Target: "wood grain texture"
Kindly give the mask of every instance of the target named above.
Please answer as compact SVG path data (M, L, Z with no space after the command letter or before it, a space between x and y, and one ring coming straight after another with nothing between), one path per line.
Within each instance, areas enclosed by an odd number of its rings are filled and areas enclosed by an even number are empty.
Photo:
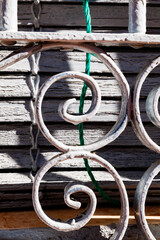
M45 227L45 224L40 221L36 214L32 211L27 211L29 212L22 212L16 213L18 212L1 213L0 216L1 221L0 228L3 229L15 229L28 228ZM119 209L110 209L106 208L108 209L101 209L97 210L91 221L86 225L90 226L93 226L106 224L117 223L119 222ZM74 211L70 209L62 210L58 210L50 211L46 211L47 215L51 216L52 217L60 219L64 219L66 220L73 217L76 213L77 215L83 210ZM133 209L130 216L130 223L135 223L134 217L133 214Z
M24 101L18 100L14 100L16 101L0 101L0 122L27 122L31 123L32 119L31 112L31 104L29 100ZM103 122L107 123L112 122L116 122L118 119L120 113L121 105L121 101L111 100L102 100L101 103L100 107L96 115L91 119L87 122ZM52 123L55 122L63 122L64 124L64 121L60 116L58 112L58 106L64 101L62 100L56 100L50 99L48 100L44 100L43 102L43 106L42 108L44 121L47 123L48 122ZM146 123L150 122L150 121L146 113L146 109L145 106L146 102L147 101L144 100L140 101L141 115L142 118L144 123ZM77 100L77 102L69 107L68 112L73 115L76 114L78 115L79 104L79 100ZM88 111L91 105L91 101L89 100L85 100L84 109L84 113Z
M65 4L65 2L57 3L56 2L52 4L45 2L44 4L42 1L42 10L40 22L41 26L57 26L61 27L61 26L65 27L70 26L79 28L83 26L85 28L85 21L83 13L83 8L81 3L79 4L69 3ZM92 4L91 1L90 6L92 21L92 27L104 27L102 28L110 27L128 27L128 4L117 4L113 5L106 2L106 4L101 4L101 2L98 3L98 9L96 4ZM19 25L32 25L33 21L30 9L30 3L26 3L23 5L19 4L19 22L18 20ZM147 27L159 27L160 23L159 16L159 6L154 7L149 5L147 8Z
M115 4L127 3L130 1L128 0L96 0L96 3L102 2L103 3L117 3ZM41 2L46 3L62 2L63 1L55 0L41 0ZM80 2L81 4L81 1L79 0L63 0L64 4L66 2L71 2L76 3ZM157 0L147 0L148 5L149 3L153 4L154 3L159 4L159 1ZM32 0L19 0L19 3L32 2ZM95 3L95 0L91 0L89 1Z
M79 71L84 72L85 66L85 53L75 51L73 52L50 51L42 52L40 62L40 72L48 73L47 72L53 73L57 73L65 71ZM113 51L109 48L105 48L106 51L111 57L119 67L123 73L139 73L149 61L157 57L159 53L157 48L156 51L145 51L144 50L138 51L128 50L127 52L122 49L117 52ZM6 68L5 71L14 72L30 72L30 67L29 62L26 58L10 67ZM91 73L108 73L110 72L106 66L94 57L92 57L91 68ZM0 59L2 59L11 53L11 51L5 51L1 50L0 53ZM157 67L153 73L160 73L160 67ZM113 50L118 50L117 48Z
M129 147L120 147L106 147L95 152L108 161L117 169L125 169L132 168L145 169L149 167L152 163L159 159L159 155L148 149L144 148L136 148L135 152L135 148ZM0 152L0 167L1 171L5 171L9 170L16 171L20 169L22 170L27 169L30 171L32 166L29 153L29 147L20 149L14 148L6 149L1 147ZM50 149L46 150L42 146L40 149L40 154L38 160L38 164L37 162L39 168L47 161L61 153L51 147ZM77 159L76 161L70 160L57 164L54 168L61 169L73 169L80 168L85 170L84 163L82 159ZM95 162L90 161L90 165L93 169L96 168L97 170L101 166Z
M4 229L16 229L35 228L46 227L39 219L35 213L36 212L30 211L22 211L20 212L4 212L0 213L0 217L1 221L0 226L1 230ZM120 210L116 208L101 208L97 209L94 215L90 221L87 225L88 226L96 226L110 224L119 222L120 214ZM65 220L74 217L77 213L77 215L83 210L76 210L76 211L69 209L58 210L54 209L53 211L46 211L46 214L53 218L63 219ZM160 223L160 219L158 214L159 210L158 206L152 207L148 206L146 209L147 214L146 217L147 221L151 224L158 224ZM130 212L129 221L130 224L135 224L135 222L134 213L132 208L130 208Z
M82 170L76 170L76 169L73 171L69 169L68 171L57 171L47 172L41 184L42 188L41 189L45 188L46 189L48 183L48 189L61 189L65 187L67 183L74 182L80 182L86 184L90 184L88 185L93 187L93 186L87 172ZM28 187L24 185L28 185L31 190L32 182L29 172L9 172L7 173L0 173L0 183L1 181L0 189L2 190L6 189L5 190L9 189L9 187L18 185L17 186L17 191L19 185L23 186L24 191ZM119 170L118 172L122 178L127 188L135 188L138 183L144 172L145 171L135 171L137 170L131 171ZM110 189L117 189L117 186L113 178L107 171L103 169L104 170L94 170L93 173L98 182L105 188ZM157 181L154 181L152 187L154 188L158 188L159 186L159 180L158 182L159 177L158 176Z
M18 124L0 125L0 146L31 146L30 133L30 125L28 125L17 123ZM69 124L57 124L53 125L48 125L50 132L60 141L66 144L71 145L71 144L75 145L79 145L79 139L78 128ZM85 143L88 144L96 141L100 138L104 136L111 128L111 126L107 126L105 123L97 125L98 124L84 124L84 135ZM134 133L132 127L128 126L124 132L120 135L121 136L108 146L142 146L139 140ZM146 128L152 138L159 144L159 133L156 127L155 128L151 125L146 125ZM52 146L40 133L39 140L39 146Z
M12 75L8 72L7 75L0 75L0 98L13 98L17 97L26 98L31 98L31 92L29 82L29 74L16 74ZM77 79L66 79L57 82L50 87L46 93L45 97L54 98L62 98L75 97L79 97L81 93L83 85L83 82ZM93 77L97 82L99 86L101 91L101 95L104 97L121 97L121 92L118 83L114 77L106 75L93 75ZM159 83L159 75L152 75L147 78L144 85L141 93L141 97L147 97L149 92L155 86ZM126 75L126 78L130 86L132 87L134 82L136 79L136 74ZM49 78L54 75L54 73L49 75L47 73L44 75L40 74L40 86ZM87 98L91 96L91 92L89 87L86 94Z

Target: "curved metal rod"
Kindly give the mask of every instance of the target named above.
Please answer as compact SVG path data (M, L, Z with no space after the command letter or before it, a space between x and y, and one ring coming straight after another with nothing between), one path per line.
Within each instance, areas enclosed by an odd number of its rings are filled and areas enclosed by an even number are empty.
M67 71L69 72L65 72L55 75L49 79L43 84L38 93L36 101L36 112L37 118L39 125L42 129L42 131L45 127L42 115L42 102L45 94L49 87L57 81L61 80L62 79L73 78L77 78L85 81L85 82L91 90L93 95L92 98L92 103L90 108L85 114L77 116L69 114L67 111L69 106L70 105L75 102L76 102L76 99L70 99L64 102L59 105L59 113L62 118L68 122L75 124L75 125L89 120L90 119L96 114L99 108L101 100L101 95L99 87L95 80L90 76L86 74L72 71ZM54 146L54 141L52 143Z
M88 152L82 151L76 152L68 152L62 155L57 156L57 157L52 159L44 164L37 174L33 186L33 190L32 194L33 204L35 211L42 221L52 228L61 231L71 231L79 229L85 225L91 218L94 213L96 206L96 201L94 193L89 188L82 185L77 185L67 186L64 198L65 198L71 207L78 208L80 207L80 202L73 203L70 199L70 194L80 191L86 192L90 197L91 201L90 205L87 210L82 215L63 223L61 221L57 221L48 217L44 212L40 204L39 197L39 191L40 183L43 177L49 169L59 162L62 162L69 159L84 158L90 159L98 163L108 170L115 180L118 186L120 192L121 200L121 216L119 225L111 239L122 240L128 225L129 213L129 206L127 194L125 187L121 178L117 172L111 164L102 158L94 154Z
M126 79L123 74L111 58L111 57L107 55L104 51L97 47L86 44L79 44L71 43L73 44L65 43L45 43L47 44L43 44L41 50L47 50L51 48L61 48L70 49L72 48L87 52L93 54L105 64L116 78L120 86L122 95L122 101L120 113L117 121L115 124L111 129L103 138L96 142L88 145L80 146L69 146L64 144L53 137L44 123L44 122L39 109L39 105L36 106L36 116L38 125L46 139L57 148L64 152L70 151L70 150L74 151L81 150L93 151L102 147L108 144L116 139L124 130L127 124L128 120L130 101L130 91L128 83ZM39 104L40 100L38 95L38 99L37 103Z
M14 64L19 61L24 60L22 59L27 58L33 54L37 53L37 52L41 51L42 45L42 44L35 45L31 44L30 44L26 46L17 51L11 53L11 54L0 61L0 70L3 70L8 67Z
M138 224L142 230L148 240L156 240L156 239L153 235L150 230L147 222L145 216L145 203L148 191L149 188L154 178L160 171L160 160L158 160L149 167L142 177L137 187L134 199L134 205L135 217Z
M133 100L133 120L132 118L133 127L137 136L145 146L146 146L150 149L157 152L158 153L160 153L160 146L157 145L150 137L146 131L143 125L142 120L140 115L140 111L139 102L141 89L143 84L150 72L160 64L160 56L158 56L158 57L152 60L152 62L147 65L144 69L138 76L137 80L134 87ZM155 106L153 105L149 108L155 108ZM153 104L153 100L152 103ZM149 98L150 100L150 97ZM147 107L148 109L148 106ZM150 110L149 111L150 113Z
M159 85L155 87L150 91L150 92L147 98L146 103L146 112L151 122L156 126L160 128L160 116L158 110L158 105L160 94L160 85Z

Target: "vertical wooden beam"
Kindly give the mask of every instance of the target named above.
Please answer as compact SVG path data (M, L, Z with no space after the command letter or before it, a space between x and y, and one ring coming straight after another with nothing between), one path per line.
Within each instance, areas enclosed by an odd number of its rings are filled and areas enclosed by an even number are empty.
M13 32L17 31L17 4L18 0L3 0L2 3L2 30L5 31L9 31Z
M129 32L132 33L136 33L145 34L146 32L146 0L129 0Z

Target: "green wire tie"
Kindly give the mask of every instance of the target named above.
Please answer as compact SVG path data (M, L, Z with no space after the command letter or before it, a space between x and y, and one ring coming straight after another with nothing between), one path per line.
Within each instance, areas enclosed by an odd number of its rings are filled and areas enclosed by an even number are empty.
M89 164L88 159L84 158L84 163L89 176L92 181L93 184L102 197L109 202L110 202L110 204L119 206L121 202L114 200L105 193L96 180L93 174ZM86 22L86 29L87 33L91 33L92 28L91 27L91 18L89 4L89 0L83 0L83 5ZM87 88L88 88L86 84L84 83L81 94L80 99L79 114L83 114L84 101L85 99ZM90 75L90 70L91 54L87 53L86 53L86 62L85 73L88 75ZM80 146L84 145L83 127L83 123L81 123L78 125L79 133Z

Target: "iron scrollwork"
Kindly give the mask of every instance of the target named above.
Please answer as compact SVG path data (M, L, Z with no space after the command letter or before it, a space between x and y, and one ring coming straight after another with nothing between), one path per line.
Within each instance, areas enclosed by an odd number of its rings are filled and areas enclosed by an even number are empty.
M122 73L111 58L103 51L97 47L85 44L78 44L56 43L54 44L49 44L43 45L42 49L45 50L51 48L63 48L67 49L73 48L93 54L109 68L117 80L121 89L122 97L121 111L117 121L110 131L101 139L97 142L82 146L69 146L55 139L49 131L43 120L42 111L42 104L44 96L49 87L55 82L63 78L78 78L82 80L90 87L92 94L92 103L90 108L87 113L77 116L68 114L67 111L69 105L76 101L75 99L71 99L63 103L59 106L59 112L63 119L74 124L77 124L81 122L87 121L96 114L100 105L101 97L99 88L95 80L91 77L85 74L74 72L73 71L61 73L52 77L45 82L40 89L36 101L36 117L40 130L50 143L63 152L63 154L54 158L49 161L37 172L33 185L33 192L32 196L34 208L41 220L45 222L49 226L60 231L70 231L79 229L89 221L93 215L96 208L96 197L92 190L85 186L78 184L79 185L66 186L64 196L66 204L74 208L80 208L80 202L73 202L70 198L70 194L81 191L87 193L90 198L90 205L83 215L82 214L74 219L71 219L66 222L63 222L51 219L44 213L39 201L38 193L41 180L47 171L57 163L68 159L85 158L98 162L100 164L108 170L114 178L120 191L121 199L121 217L119 226L111 239L122 239L127 228L129 215L129 206L128 199L125 187L119 175L112 165L97 155L90 152L100 148L115 140L123 131L127 124L129 113L129 102L130 95L128 83Z
M44 123L41 109L44 96L49 87L57 81L63 78L78 78L86 82L90 88L93 96L91 107L86 114L77 116L68 114L67 110L69 105L73 103L76 99L71 99L63 103L59 107L59 113L63 119L74 124L81 122L87 121L96 114L99 108L101 99L100 89L94 79L85 74L71 71L58 74L46 81L39 91L36 100L36 118L40 129L49 142L63 152L63 154L51 159L40 169L35 177L33 185L33 205L38 215L46 224L55 229L62 231L70 231L78 229L85 225L93 215L96 208L96 197L92 190L85 186L80 184L71 185L67 185L65 189L64 197L66 204L73 208L80 208L81 203L72 201L70 197L72 193L81 191L87 193L90 199L90 205L87 210L75 219L71 219L66 222L57 221L49 218L44 212L40 204L38 194L41 180L47 171L58 162L62 162L68 159L87 158L97 162L109 171L114 178L120 191L121 201L121 215L120 224L115 233L111 239L122 239L127 228L129 215L129 208L128 199L125 187L119 175L112 165L102 158L91 152L104 146L115 140L123 131L127 124L130 113L130 93L128 84L124 76L111 58L104 51L97 47L87 44L53 43L40 43L32 46L28 46L18 53L13 54L7 59L3 60L0 64L0 70L12 64L37 52L53 48L75 49L90 53L97 57L100 60L108 67L118 82L121 89L122 100L120 113L117 121L108 133L101 139L97 142L82 146L69 146L55 139L51 134ZM160 148L149 136L145 129L140 116L139 100L142 86L148 75L155 67L159 65L160 57L157 57L144 68L143 72L139 74L134 88L133 97L133 117L132 119L133 127L137 135L144 145L160 154ZM148 190L153 179L158 173L160 169L159 161L151 165L142 178L137 188L135 196L134 204L136 220L140 224L143 231L148 239L155 239L149 228L145 218L145 203ZM159 90L159 86L156 86L149 94L146 101L146 111L149 118L155 125L159 127L159 115L158 110Z
M134 87L133 98L133 117L132 121L135 132L138 137L144 145L155 152L160 153L160 147L149 135L145 129L140 114L140 109L139 102L141 89L143 84L150 73L152 71L160 64L160 56L158 56L149 63L138 76ZM154 178L160 171L160 161L158 160L149 167L142 177L138 185L135 193L134 202L135 215L137 222L147 239L151 240L155 240L155 238L150 230L147 222L145 216L145 204L148 191L151 184ZM155 126L160 127L160 118L158 110L158 103L160 95L160 86L158 85L153 88L148 95L146 102L146 112L150 120Z
M117 121L108 133L101 139L97 142L82 146L70 146L63 143L54 138L47 128L43 120L42 111L41 111L43 99L48 88L57 81L63 78L78 78L87 83L91 90L93 100L90 108L86 114L76 116L72 115L67 112L68 106L73 103L76 99L71 99L63 103L59 107L59 115L65 120L74 124L81 122L87 121L96 114L99 108L101 100L100 90L95 80L91 77L85 74L72 71L70 72L66 72L55 75L46 81L39 91L36 100L36 117L39 128L50 143L64 153L46 162L37 173L34 180L32 197L35 210L42 221L43 221L49 226L60 231L70 231L78 229L85 225L92 217L96 208L96 197L92 190L86 186L79 184L67 185L64 191L64 197L66 204L75 209L80 208L81 204L77 201L74 202L70 197L73 193L81 191L87 193L90 199L90 205L85 212L75 218L64 222L51 219L44 213L39 201L39 189L41 180L48 170L53 167L56 163L65 161L68 159L87 158L98 163L108 170L114 178L119 188L121 199L121 216L119 226L111 239L123 239L123 237L127 228L129 215L129 206L128 199L125 187L119 175L112 165L102 158L90 151L94 151L108 144L116 139L124 130L127 124L130 113L130 91L128 83L123 74L111 58L102 50L94 45L74 43L60 43L41 43L26 47L18 53L13 54L6 59L0 62L0 69L3 69L37 52L55 48L75 49L90 53L97 57L100 60L108 67L118 82L121 90L122 100L120 113ZM137 135L144 145L160 154L160 147L150 138L143 125L140 115L139 101L141 89L144 82L148 75L155 67L159 65L160 57L156 57L139 75L134 88L132 105L133 109L133 117L132 119L133 127ZM135 196L134 204L136 219L141 226L148 240L149 239L155 239L149 228L145 218L145 203L148 190L153 178L159 173L159 160L146 171L137 188ZM146 111L149 118L155 125L159 127L159 115L158 110L159 90L159 86L156 86L149 94L146 103Z

